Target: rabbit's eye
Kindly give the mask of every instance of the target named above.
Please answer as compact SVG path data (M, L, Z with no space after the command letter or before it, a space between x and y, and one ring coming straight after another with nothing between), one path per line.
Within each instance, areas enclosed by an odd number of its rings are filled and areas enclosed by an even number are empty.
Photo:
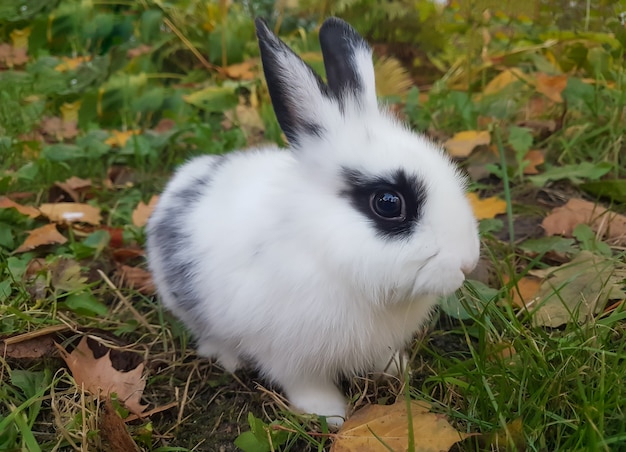
M404 200L401 194L391 190L378 190L371 195L370 202L370 206L373 212L380 217L387 219L398 220L402 221L406 218Z

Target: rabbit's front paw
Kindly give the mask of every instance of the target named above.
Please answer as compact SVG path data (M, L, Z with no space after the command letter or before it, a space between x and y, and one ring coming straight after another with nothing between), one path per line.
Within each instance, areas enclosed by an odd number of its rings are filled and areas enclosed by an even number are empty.
M198 344L197 352L201 356L209 358L216 358L220 366L224 368L227 372L234 373L241 365L241 360L236 352L223 344L208 340L206 340Z
M310 414L315 414L326 417L328 425L335 428L339 428L343 424L346 414L346 402L343 396L335 385L331 382L313 381L299 381L285 386L285 390L287 397L292 405L298 410Z

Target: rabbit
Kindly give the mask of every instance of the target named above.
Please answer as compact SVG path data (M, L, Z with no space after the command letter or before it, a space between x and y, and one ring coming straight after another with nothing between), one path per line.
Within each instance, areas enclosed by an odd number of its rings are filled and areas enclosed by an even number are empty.
M255 23L264 73L276 117L289 143L289 150L271 146L194 158L178 169L164 190L147 225L147 257L163 305L184 323L196 340L198 355L216 359L225 370L233 373L245 363L259 370L261 377L280 386L295 411L325 416L330 426L339 427L347 415L348 405L336 382L342 377L382 370L403 349L428 318L439 297L455 292L476 264L480 253L477 223L465 194L466 180L438 145L411 131L377 103L372 53L366 41L345 21L329 17L318 33L327 77L326 83L258 18Z

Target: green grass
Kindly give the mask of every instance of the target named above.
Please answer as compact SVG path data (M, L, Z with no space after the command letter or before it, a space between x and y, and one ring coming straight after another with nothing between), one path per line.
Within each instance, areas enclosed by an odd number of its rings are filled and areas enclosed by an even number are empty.
M626 184L626 77L624 69L626 30L616 17L623 7L617 2L579 2L565 14L556 2L523 5L490 2L491 15L482 14L482 2L455 4L439 12L423 0L410 10L401 2L364 1L323 6L303 1L298 10L276 12L282 36L300 52L317 52L315 29L322 13L340 13L385 48L376 51L397 56L407 70L394 75L420 84L388 98L413 127L441 140L461 130L490 130L495 153L480 164L486 176L472 182L471 189L507 200L506 216L482 221L484 270L448 303L411 345L412 369L406 384L357 378L343 385L357 408L370 403L389 403L407 396L428 401L461 431L481 434L463 441L460 450L625 450L626 309L622 299L607 313L555 328L536 326L532 313L514 306L510 289L530 271L560 265L586 249L609 259L620 272L626 260L623 245L604 242L589 229L579 229L569 242L556 242L535 253L525 243L549 208L570 197L583 196L624 212L626 201L616 188ZM20 204L34 206L68 197L50 187L74 175L93 181L80 200L102 209L104 227L57 228L69 241L15 254L31 230L48 223L45 219L31 219L11 209L0 209L0 339L6 343L58 328L46 336L69 348L82 335L91 335L115 349L129 351L147 361L145 399L153 408L175 402L177 406L126 425L135 442L145 451L236 450L233 441L263 450L328 451L333 437L322 419L290 413L275 388L264 389L253 370L232 376L205 360L198 360L185 330L151 295L139 293L118 276L120 264L145 268L142 254L120 259L120 251L133 254L144 246L145 231L131 223L136 205L160 191L175 167L194 155L225 152L259 143L244 116L233 116L234 107L259 113L266 142L282 142L258 68L251 64L254 78L230 80L215 68L249 61L258 56L251 20L253 14L270 15L275 2L226 8L226 2L105 2L88 9L79 1L65 0L20 12L9 6L0 6L0 42L18 48L14 32L29 27L28 63L11 68L0 51L0 195L8 194ZM78 388L60 358L50 350L39 356L21 359L10 349L0 354L0 450L82 450L109 446L98 431L103 414L101 403ZM546 103L535 82L535 73L568 75L562 103ZM77 134L59 138L46 132L41 119L54 117L75 125ZM493 79L508 67L528 75L489 94L482 93ZM546 161L537 176L524 175L524 157L530 148L545 151ZM65 71L57 68L64 57L89 57L91 62ZM138 131L122 145L110 144L111 131ZM109 174L112 167L123 168L125 177L111 181ZM73 118L63 111L79 101L78 117ZM478 150L463 165L470 168L483 154ZM407 58L406 45L419 49Z

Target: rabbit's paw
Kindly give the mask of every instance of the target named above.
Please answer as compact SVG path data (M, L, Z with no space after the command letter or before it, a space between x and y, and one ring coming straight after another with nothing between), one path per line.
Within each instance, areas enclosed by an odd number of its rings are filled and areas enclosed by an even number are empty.
M399 352L397 351L378 361L374 369L374 375L382 377L393 377L403 379L404 371L407 367L409 362L408 355L404 352Z
M343 424L346 413L346 402L343 396L336 386L332 382L310 381L299 381L285 386L285 392L290 402L297 410L326 417L328 425L335 428L339 428Z
M206 340L198 344L197 353L202 356L209 358L216 358L220 366L230 373L234 373L241 365L241 361L237 353L233 350L221 343L208 340Z

